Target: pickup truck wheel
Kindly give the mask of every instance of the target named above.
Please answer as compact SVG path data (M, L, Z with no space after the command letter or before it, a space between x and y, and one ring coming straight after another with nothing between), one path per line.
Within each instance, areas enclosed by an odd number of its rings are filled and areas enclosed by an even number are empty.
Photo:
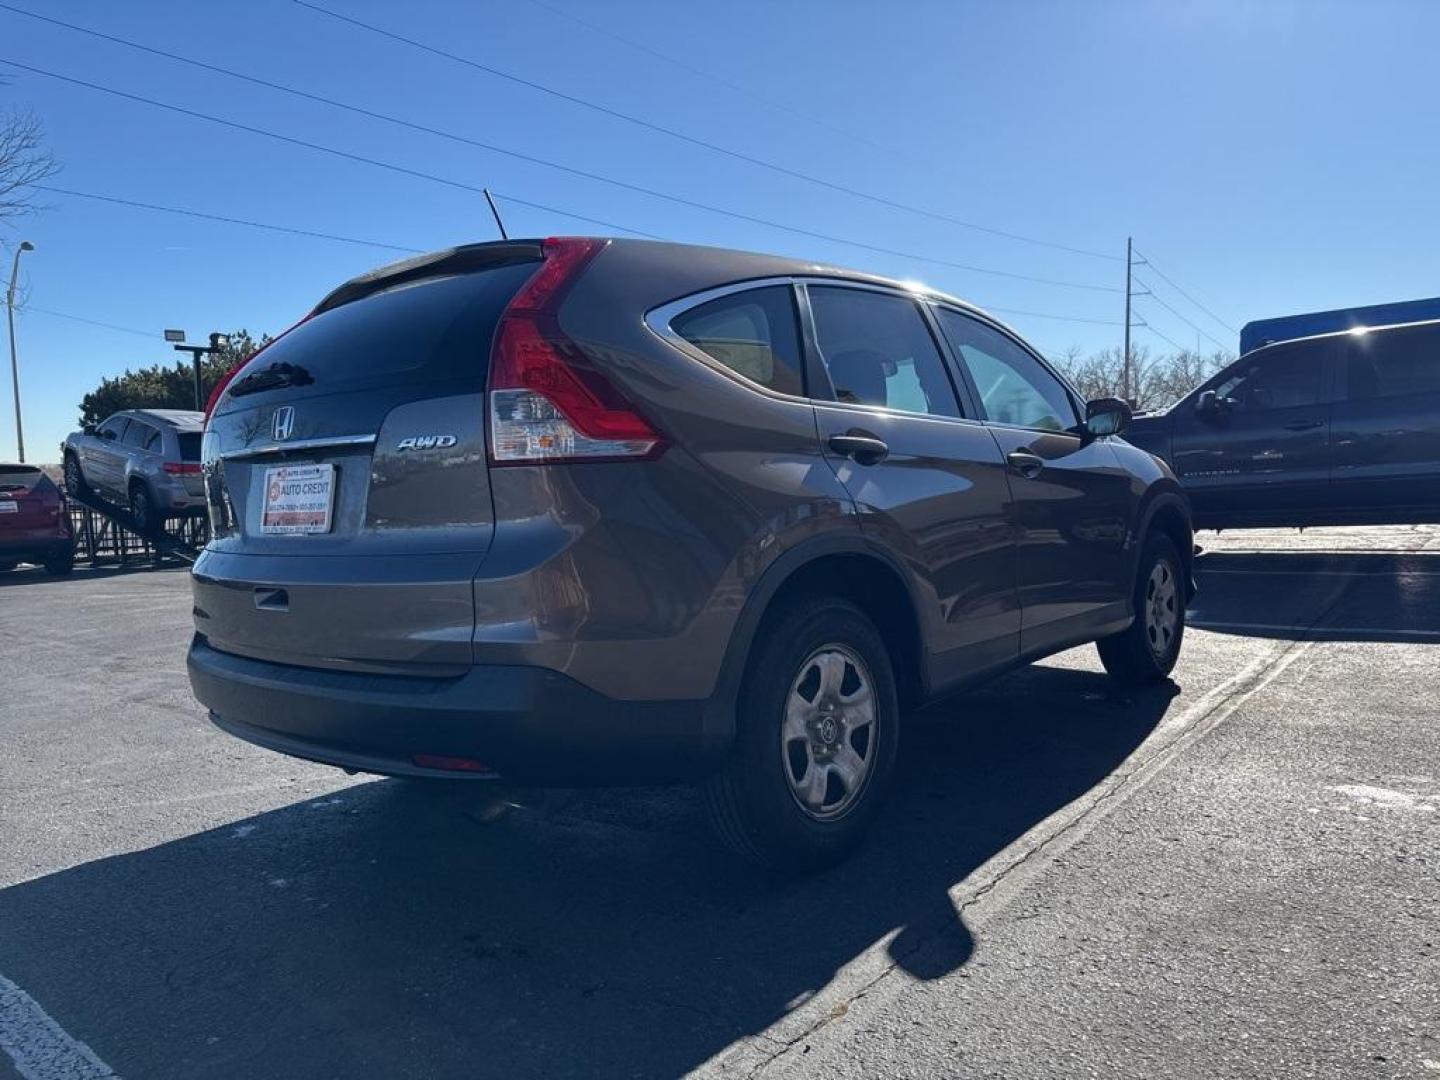
M129 493L129 507L131 515L137 527L142 533L151 531L155 526L153 500L148 488L143 482L137 481L131 485Z
M737 703L736 743L724 768L706 787L707 813L720 839L735 852L772 870L792 874L815 870L843 859L858 845L873 820L892 774L898 747L899 711L890 656L875 626L859 608L840 598L819 598L790 607L768 620L755 640Z
M1133 599L1134 621L1125 631L1096 642L1100 657L1108 673L1122 686L1140 686L1160 681L1168 677L1178 659L1185 628L1185 587L1182 575L1183 563L1173 542L1165 534L1148 536L1141 551Z
M65 488L69 494L79 497L83 497L89 493L89 487L84 478L77 456L72 453L66 453L63 464Z

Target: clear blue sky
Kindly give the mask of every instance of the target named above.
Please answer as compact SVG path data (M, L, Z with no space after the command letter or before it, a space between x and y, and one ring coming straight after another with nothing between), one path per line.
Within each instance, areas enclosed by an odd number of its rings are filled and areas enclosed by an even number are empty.
M1440 37L1440 4L1419 0L1341 3L1322 0L1021 2L544 2L725 80L690 73L531 1L322 0L330 8L666 127L856 189L1014 233L1122 256L1126 238L1227 323L1304 310L1438 294L1440 138L1436 138L1434 44ZM185 0L13 0L16 6L529 154L790 225L941 260L1113 288L1123 284L1123 264L1019 243L892 209L690 146L349 26L286 0L211 5ZM19 322L28 457L53 462L82 395L108 373L173 358L160 329L279 331L339 280L399 256L384 249L290 236L48 194L49 209L0 238L38 245L22 262L31 308ZM1113 326L1004 315L1044 351L1119 343L1122 295L1007 279L792 234L657 200L193 69L0 10L0 57L675 239L799 255L922 281L988 306L1112 321ZM32 107L65 169L52 183L71 189L427 249L495 235L481 196L140 105L1 65L0 103ZM513 236L606 231L584 222L510 203L503 208ZM1136 308L1170 339L1193 347L1197 332L1150 299ZM1158 296L1233 349L1234 336L1157 280ZM1 378L0 460L14 455L8 363ZM50 310L152 333L153 339L58 318ZM1170 348L1142 328L1136 340Z

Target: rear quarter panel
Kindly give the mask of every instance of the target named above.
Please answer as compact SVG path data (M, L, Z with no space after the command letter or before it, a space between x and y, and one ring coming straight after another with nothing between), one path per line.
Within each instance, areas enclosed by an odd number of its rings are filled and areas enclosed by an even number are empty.
M718 251L687 259L687 249L618 244L600 255L570 293L560 313L561 325L628 400L665 435L669 445L658 459L646 462L491 468L496 524L494 545L475 586L477 655L489 662L539 663L559 669L607 695L638 700L704 698L713 692L740 610L762 573L783 551L808 538L834 531L858 535L852 502L820 451L813 408L807 400L767 394L679 351L644 325L645 312L668 301L743 278L767 276L763 260Z

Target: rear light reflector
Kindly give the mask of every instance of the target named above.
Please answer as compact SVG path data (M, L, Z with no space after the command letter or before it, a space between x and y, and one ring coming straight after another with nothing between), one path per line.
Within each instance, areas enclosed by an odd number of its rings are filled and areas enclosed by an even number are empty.
M654 457L664 449L664 438L636 411L561 330L555 313L568 285L606 243L597 239L553 238L543 243L544 263L509 303L499 322L491 361L488 400L491 463L495 465L643 459Z
M492 767L475 759L443 755L417 754L412 759L415 765L425 768L492 776L498 775Z
M197 462L166 462L161 466L165 472L172 475L190 475L199 474L203 471L201 464Z

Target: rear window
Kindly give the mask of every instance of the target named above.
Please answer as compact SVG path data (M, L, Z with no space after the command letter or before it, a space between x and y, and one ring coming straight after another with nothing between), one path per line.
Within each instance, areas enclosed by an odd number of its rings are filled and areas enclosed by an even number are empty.
M202 434L198 432L180 432L176 435L179 445L181 460L186 461L201 461L201 454Z
M16 464L0 464L0 478L33 480L41 471L38 467Z
M1440 327L1427 326L1418 328L1388 331L1356 336L1349 339L1347 371L1349 400L1404 397L1440 393Z
M462 382L483 388L494 328L507 304L536 268L536 260L526 260L476 272L403 283L341 306L302 323L266 349L234 384L228 397L249 408L277 391L272 388L249 394L240 393L245 377L282 363L301 370L280 392L286 399L391 384L395 382Z

